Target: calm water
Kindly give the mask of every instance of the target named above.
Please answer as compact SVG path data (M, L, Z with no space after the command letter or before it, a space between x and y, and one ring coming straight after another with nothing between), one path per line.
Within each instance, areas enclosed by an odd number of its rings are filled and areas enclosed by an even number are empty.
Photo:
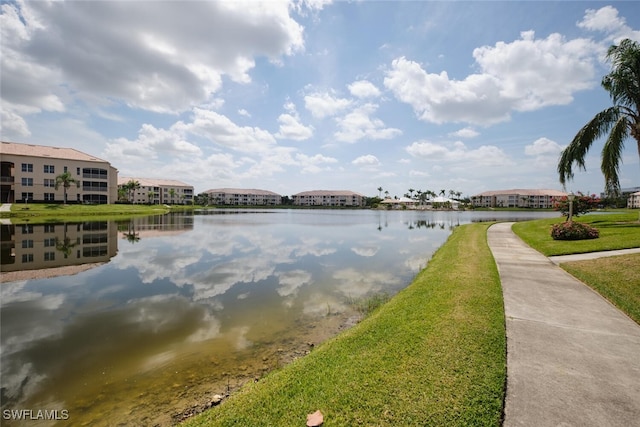
M150 217L121 223L103 222L2 227L1 342L2 425L55 425L56 421L9 422L7 410L31 410L19 413L30 418L69 418L57 423L79 425L172 425L190 413L202 410L215 394L224 394L310 351L313 346L353 324L357 316L353 301L380 293L394 294L408 284L457 225L484 219L521 219L559 215L555 213L469 212L268 210Z

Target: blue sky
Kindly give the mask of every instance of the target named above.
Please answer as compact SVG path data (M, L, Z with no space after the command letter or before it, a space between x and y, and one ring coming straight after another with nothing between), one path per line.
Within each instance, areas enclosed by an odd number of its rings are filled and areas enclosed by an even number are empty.
M482 191L515 188L561 188L556 170L558 155L584 123L612 103L599 82L609 68L603 60L607 47L625 37L640 41L640 5L636 2L489 2L368 1L336 2L320 0L223 2L159 1L60 1L2 2L1 28L2 68L2 140L77 148L112 162L122 176L173 178L194 185L196 192L222 187L260 188L286 195L313 189L346 189L377 196L379 187L399 197L411 189L426 191L455 190L469 197ZM595 144L587 160L587 172L579 171L566 190L599 193L604 187L599 165L600 143ZM633 140L627 140L621 172L621 187L640 186L639 156Z

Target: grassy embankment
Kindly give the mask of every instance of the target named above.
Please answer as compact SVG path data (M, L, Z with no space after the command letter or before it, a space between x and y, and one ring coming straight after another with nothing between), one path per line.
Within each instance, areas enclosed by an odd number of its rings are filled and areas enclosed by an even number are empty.
M601 235L598 239L578 241L554 241L550 235L550 225L563 219L539 220L515 224L513 230L528 244L547 256L640 247L640 226L637 211L621 214L589 215L575 219L589 224L599 229ZM562 263L561 267L591 287L640 324L640 254L630 254L593 260Z
M35 204L12 204L10 212L4 212L0 214L2 218L10 218L13 224L28 223L70 222L75 221L122 219L129 217L145 215L154 215L167 213L176 208L159 205L102 204L93 205L71 204L66 205L60 204L33 203Z
M321 345L309 355L271 373L257 383L249 384L222 404L188 421L187 426L304 426L307 414L320 409L324 415L324 426L381 425L500 425L504 392L506 363L503 301L498 273L486 241L487 224L471 224L458 227L411 284L355 327Z

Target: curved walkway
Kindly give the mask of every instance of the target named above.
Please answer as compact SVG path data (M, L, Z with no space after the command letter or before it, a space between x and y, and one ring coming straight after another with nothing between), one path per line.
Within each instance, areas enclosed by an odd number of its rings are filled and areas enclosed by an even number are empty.
M560 268L543 255L528 246L511 231L512 223L497 223L488 229L488 242L498 267L504 296L507 342L507 383L504 426L640 426L640 326L588 287Z

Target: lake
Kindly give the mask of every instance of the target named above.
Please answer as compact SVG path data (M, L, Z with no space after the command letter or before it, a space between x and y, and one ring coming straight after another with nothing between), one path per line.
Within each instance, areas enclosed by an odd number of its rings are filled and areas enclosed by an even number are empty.
M130 220L36 225L2 225L2 257L0 362L3 425L101 425L171 425L209 407L215 394L228 395L247 381L258 381L262 376L313 350L314 346L358 322L357 303L377 295L392 295L406 287L457 225L484 220L518 220L560 216L555 212L487 212L336 210L213 210L186 214L171 214Z

